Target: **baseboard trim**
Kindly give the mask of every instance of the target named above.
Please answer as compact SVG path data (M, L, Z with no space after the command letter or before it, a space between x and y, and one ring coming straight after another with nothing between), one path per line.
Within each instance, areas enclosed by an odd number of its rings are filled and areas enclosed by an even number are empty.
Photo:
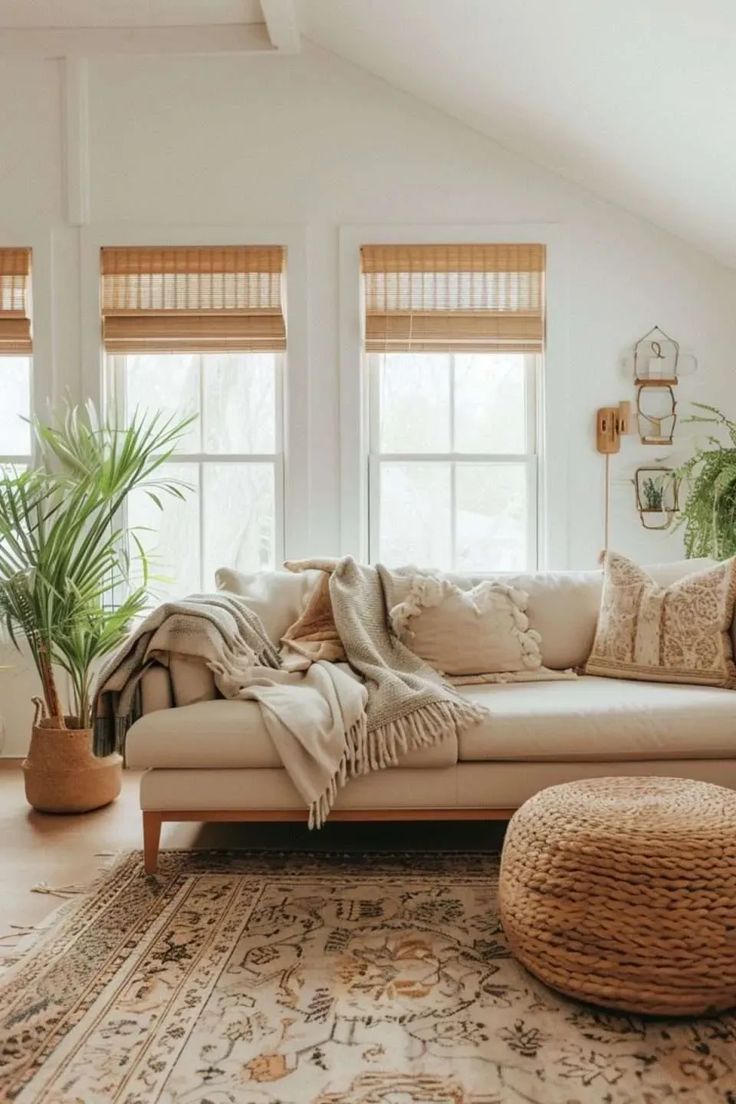
M0 756L0 770L19 769L25 758L24 756Z

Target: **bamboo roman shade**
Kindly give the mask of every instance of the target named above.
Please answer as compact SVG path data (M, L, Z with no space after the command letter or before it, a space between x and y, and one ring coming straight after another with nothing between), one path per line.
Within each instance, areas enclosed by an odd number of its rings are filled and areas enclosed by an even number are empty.
M366 245L360 249L365 299L365 348L370 352L432 351L507 352L542 352L544 345L544 298L545 246L540 244L471 244L463 245Z
M168 352L280 351L286 348L286 332L282 293L285 252L281 246L237 246L229 247L123 247L101 249L103 343L107 351L114 354Z
M30 355L32 351L30 293L31 250L19 248L0 248L0 355Z

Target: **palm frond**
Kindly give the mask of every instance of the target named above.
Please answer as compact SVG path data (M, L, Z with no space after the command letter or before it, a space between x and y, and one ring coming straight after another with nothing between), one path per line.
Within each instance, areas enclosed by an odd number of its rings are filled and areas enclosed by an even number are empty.
M69 711L76 714L84 725L89 722L91 675L94 663L124 640L130 623L148 604L150 575L147 557L138 536L132 535L133 555L119 520L128 495L139 488L153 494L162 509L164 497L181 497L186 492L180 482L161 477L159 469L170 458L192 418L179 421L156 414L136 414L129 425L119 426L113 413L101 418L92 405L68 407L56 425L31 422L41 459L39 468L31 472L6 472L0 475L0 622L12 643L18 647L26 640L41 678L48 714L63 717L53 678L52 662L66 670L72 682L74 700ZM125 594L116 604L111 601L111 594ZM130 580L141 577L144 582L134 586Z

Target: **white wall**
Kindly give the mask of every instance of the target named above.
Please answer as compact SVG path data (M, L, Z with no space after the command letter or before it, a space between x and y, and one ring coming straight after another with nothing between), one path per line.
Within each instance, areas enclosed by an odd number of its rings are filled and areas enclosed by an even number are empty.
M733 309L736 275L678 240L505 151L478 134L328 54L309 46L297 56L148 57L108 56L89 61L91 224L82 232L66 223L62 61L0 62L0 242L33 241L38 264L50 274L48 307L36 315L37 391L56 400L66 390L82 393L81 329L92 347L94 322L80 305L80 258L90 261L80 242L99 233L147 231L166 241L166 224L209 227L290 224L306 243L306 278L289 291L308 307L295 358L308 396L305 454L310 527L292 527L290 554L337 551L340 533L338 241L340 228L352 224L397 225L397 236L415 224L439 224L448 235L452 224L549 223L564 255L558 291L566 303L565 318L555 320L565 352L554 381L566 455L555 457L560 474L553 496L550 525L568 515L556 566L594 565L602 540L602 460L594 450L595 408L634 395L620 363L632 342L656 322L698 355L700 371L678 387L682 412L694 396L734 408L730 358L736 333ZM612 545L647 562L679 556L679 537L644 533L634 510L630 476L637 464L665 457L663 450L643 448L630 439L614 462ZM29 713L22 699L32 684L25 675L0 673L0 709L8 727L5 755L22 752ZM688 437L681 436L678 456L687 451Z

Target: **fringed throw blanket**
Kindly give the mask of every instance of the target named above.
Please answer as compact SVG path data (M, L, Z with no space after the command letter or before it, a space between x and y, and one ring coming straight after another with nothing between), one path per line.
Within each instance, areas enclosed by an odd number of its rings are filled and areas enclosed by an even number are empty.
M396 764L400 753L432 746L478 722L486 714L484 709L464 699L434 670L404 646L390 630L387 603L391 574L385 567L360 565L348 556L338 564L330 578L330 592L335 623L350 665L364 680L368 691L366 710L358 725L348 735L346 751L348 773L362 773ZM335 797L331 789L329 803Z
M279 659L257 615L236 595L218 594L192 595L180 601L164 603L151 612L106 663L97 678L95 699L93 707L96 755L105 755L122 747L127 728L138 716L138 689L141 677L155 662L168 666L170 654L178 654L199 659L213 671L215 678L248 678L254 665L279 668Z
M239 634L241 655L233 655L231 638L221 648L214 644L210 655L190 649L188 625L167 626L167 619L189 617L192 602L206 608L210 596L160 608L141 627L103 673L98 694L98 731L109 731L109 718L132 704L134 688L150 658L162 659L162 650L200 656L214 672L217 687L226 698L258 701L264 722L290 778L308 806L310 826L319 827L327 818L339 789L352 777L397 764L400 753L432 746L463 730L484 717L484 709L461 698L438 674L401 644L389 630L385 586L390 577L386 569L359 565L350 557L339 562L328 583L335 623L348 663L336 664L320 660L299 671L281 669L257 617L251 613L248 630ZM211 597L213 604L226 597L220 595Z

